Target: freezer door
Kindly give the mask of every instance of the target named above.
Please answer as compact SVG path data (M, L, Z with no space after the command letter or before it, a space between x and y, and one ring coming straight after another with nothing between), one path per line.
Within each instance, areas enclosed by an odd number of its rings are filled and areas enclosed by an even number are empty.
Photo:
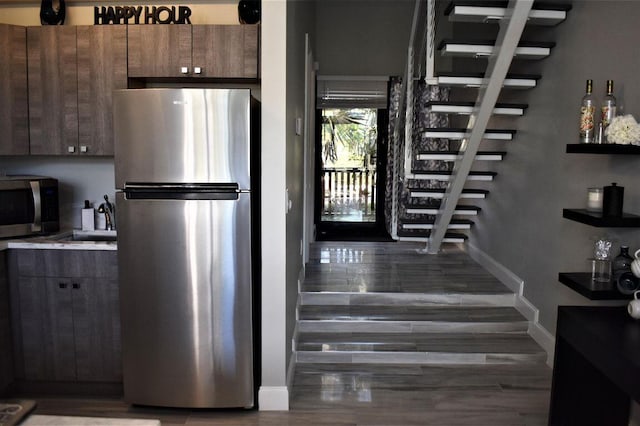
M115 187L123 190L125 183L215 183L237 183L241 189L250 189L250 115L251 95L248 89L129 89L114 92Z
M118 254L120 281L124 389L126 402L137 404L174 407L206 408L229 407L249 407L253 405L253 368L250 193L239 194L237 200L154 200L148 199L126 200L123 193L118 193Z

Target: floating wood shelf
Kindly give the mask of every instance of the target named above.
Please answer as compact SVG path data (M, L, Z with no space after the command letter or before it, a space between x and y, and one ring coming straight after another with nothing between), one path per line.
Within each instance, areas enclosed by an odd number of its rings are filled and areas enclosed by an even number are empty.
M620 217L603 217L601 213L597 212L591 212L584 209L563 209L563 216L564 218L592 226L597 227L640 227L640 216L632 214L625 213Z
M590 300L627 300L633 297L630 295L624 295L617 290L615 283L611 281L606 283L594 283L591 278L591 273L585 272L578 272L576 273L559 273L559 282L572 289Z
M566 152L569 153L598 154L612 154L635 155L640 155L640 146L636 145L603 144L588 144L568 144L566 147Z

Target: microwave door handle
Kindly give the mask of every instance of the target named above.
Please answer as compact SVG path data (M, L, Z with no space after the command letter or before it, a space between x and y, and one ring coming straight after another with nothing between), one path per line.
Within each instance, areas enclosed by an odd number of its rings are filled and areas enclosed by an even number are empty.
M33 198L34 210L34 217L32 225L31 224L32 231L42 231L42 225L41 210L42 212L41 204L41 200L40 181L30 181L31 190Z

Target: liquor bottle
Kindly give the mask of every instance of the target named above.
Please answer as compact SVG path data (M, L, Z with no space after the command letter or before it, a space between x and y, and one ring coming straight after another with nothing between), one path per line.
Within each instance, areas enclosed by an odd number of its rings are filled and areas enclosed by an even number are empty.
M624 245L620 247L620 254L614 258L612 267L613 271L613 282L615 282L619 292L626 295L631 295L637 290L640 285L640 280L636 277L635 277L631 271L631 264L634 259L628 254L629 247Z
M615 281L622 273L631 271L631 264L634 259L629 254L629 247L623 244L620 248L620 253L614 258L612 266L612 270Z
M592 92L593 84L593 80L589 79L586 83L586 93L582 99L580 113L580 143L594 143L595 139L595 128L594 124L595 108L595 101Z
M601 121L604 129L610 124L612 119L616 116L616 99L613 95L613 80L607 80L607 92L602 104L601 109Z

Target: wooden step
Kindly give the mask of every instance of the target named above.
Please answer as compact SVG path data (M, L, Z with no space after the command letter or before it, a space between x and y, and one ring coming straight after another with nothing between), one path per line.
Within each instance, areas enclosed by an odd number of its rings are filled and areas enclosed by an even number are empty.
M482 58L488 57L493 54L495 47L495 40L447 40L442 41L437 48L443 56L467 57ZM543 59L549 56L553 47L555 46L555 42L534 42L520 41L514 52L514 58L519 59L527 59L534 60Z
M507 291L499 292L494 291L490 293L478 291L473 288L464 288L446 289L447 285L440 283L436 286L431 281L429 287L418 290L416 287L411 288L412 292L395 293L391 292L382 292L374 293L370 292L318 291L312 292L304 291L300 293L300 305L354 305L383 306L392 304L406 306L421 306L425 307L440 306L515 306L516 300L515 294Z
M429 151L420 153L416 157L417 160L431 160L450 161L448 162L456 161L460 155L459 151ZM501 161L506 154L506 152L500 151L478 151L474 160L483 161Z
M455 140L461 140L468 137L470 133L468 129L460 128L428 128L423 131L423 136L429 138L443 138ZM516 133L516 130L502 129L487 129L483 135L483 139L490 140L498 140L511 141Z
M495 23L501 22L507 16L507 1L486 1L480 2L476 0L457 0L450 3L446 9L445 14L451 22ZM536 2L533 6L529 14L527 23L530 25L551 26L557 25L565 20L568 12L571 8L570 4Z
M442 199L445 193L445 189L415 189L409 188L410 197L419 198L427 198ZM460 198L464 198L483 199L490 193L486 190L472 189L468 189L464 188L462 192Z
M401 225L402 229L411 230L409 229L424 230L430 230L434 228L434 220L430 220L426 221L422 220L403 220ZM474 223L472 221L464 219L452 219L446 229L453 230L469 230Z
M470 115L473 111L475 107L475 102L443 101L430 101L425 104L429 112L434 113L438 113L464 115ZM493 115L521 116L523 115L528 106L527 104L497 103L493 110Z
M486 84L485 78L483 73L450 73L440 72L436 78L436 84L451 87L457 87L478 88ZM537 81L541 78L539 75L511 74L508 73L503 83L503 88L516 89L530 89L536 87Z
M420 307L387 305L381 306L353 305L303 305L299 307L298 318L302 321L333 321L345 323L363 321L375 322L382 321L402 321L431 322L435 321L468 322L504 322L509 321L518 322L527 320L513 307L486 307L464 306L446 306Z
M450 171L433 171L413 170L410 179L421 180L426 180L447 181L451 180L452 172ZM492 181L497 176L497 172L483 171L471 171L466 179L469 181Z
M481 211L480 207L468 205L458 205L454 211L454 215L467 216L476 216ZM437 215L439 211L438 205L433 207L410 207L406 209L406 214L427 215Z
M402 228L397 231L397 233L400 241L413 242L425 242L429 241L430 234L430 230L407 230ZM443 242L445 243L460 244L465 243L469 236L463 234L451 232L446 232Z
M307 351L367 351L380 352L401 351L446 352L469 353L477 352L496 353L544 353L540 346L526 333L482 333L478 334L468 333L447 334L422 332L423 333L333 333L311 332L301 334L297 340L297 349Z

